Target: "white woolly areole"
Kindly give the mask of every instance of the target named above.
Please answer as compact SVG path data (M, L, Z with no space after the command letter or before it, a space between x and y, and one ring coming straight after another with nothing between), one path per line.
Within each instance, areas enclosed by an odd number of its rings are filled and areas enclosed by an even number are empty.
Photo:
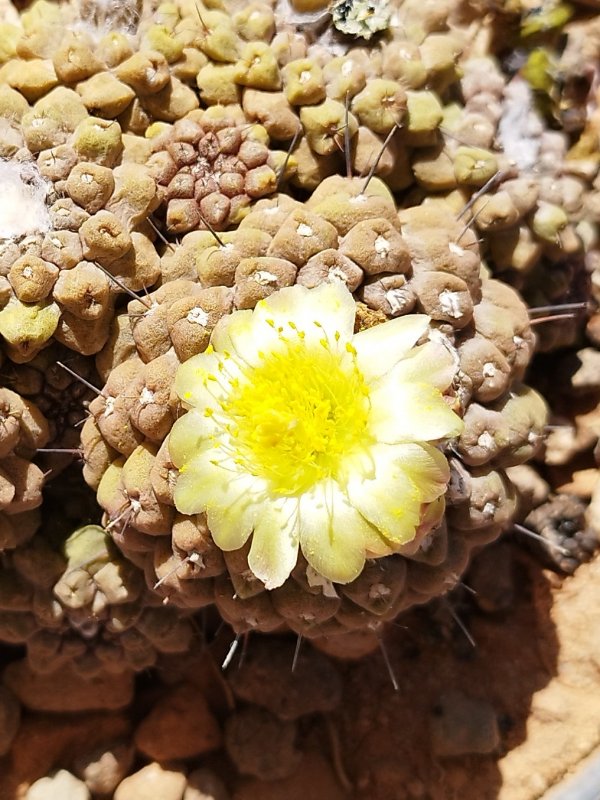
M390 244L388 240L383 236L379 235L374 243L375 250L379 257L384 257L384 258L388 256L390 251Z
M276 283L277 281L277 276L270 272L265 270L259 270L254 273L253 277L254 281L260 285L264 286Z
M75 22L74 27L82 29L96 40L107 34L115 32L132 35L137 32L142 4L136 0L81 0L77 3L80 19L79 23Z
M405 290L398 288L388 290L385 294L385 297L390 307L392 314L397 314L405 308L408 302L408 298Z
M196 306L189 311L186 317L186 320L191 323L198 324L205 328L209 320L209 315L205 310L198 306Z
M524 79L516 77L505 87L501 117L498 128L498 138L505 155L522 170L532 170L538 161L543 124L534 106L533 94L529 85Z
M35 165L10 161L0 161L0 185L3 189L0 193L0 239L19 239L25 236L48 231L51 227L50 217L46 202L48 186L39 173Z
M460 318L463 313L460 302L460 294L457 292L452 292L448 290L444 290L439 296L440 306L443 312L456 319Z
M140 395L139 401L141 406L145 406L150 404L154 402L154 394L148 387L144 387Z
M329 272L328 277L329 281L336 280L340 281L346 285L348 282L348 277L344 271L339 267L335 266Z

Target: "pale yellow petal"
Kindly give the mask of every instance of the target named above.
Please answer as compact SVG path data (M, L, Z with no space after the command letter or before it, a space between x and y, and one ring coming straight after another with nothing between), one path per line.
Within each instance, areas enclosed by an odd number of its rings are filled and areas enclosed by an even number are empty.
M286 581L296 564L298 555L298 501L295 497L270 501L261 507L254 529L250 551L248 557L248 564L254 575L264 583L266 589L271 590L279 587Z
M213 539L219 548L224 551L230 551L237 550L245 544L253 529L261 506L251 504L247 497L241 496L236 503L227 508L213 508L207 512L207 523Z
M386 375L382 377L382 381L388 380L398 382L427 382L441 391L445 391L452 383L456 374L458 364L448 349L438 341L429 341L424 344L414 348Z
M175 505L180 513L193 514L204 512L209 508L226 507L247 491L252 482L251 476L241 470L234 464L230 466L228 460L218 448L213 447L199 453L191 460L181 467L174 493Z
M402 474L406 474L418 489L421 502L429 504L445 492L450 478L450 471L447 459L442 452L433 446L426 443L408 443L399 445L394 445L385 449L390 451L390 467L401 480Z
M230 353L233 358L241 365L257 366L261 361L261 353L267 351L278 342L277 332L273 327L258 319L252 310L241 310L220 319L213 330L211 337L211 344L218 353Z
M365 552L366 558L379 558L396 552L396 548L390 541L386 540L380 532L370 524L365 527Z
M338 337L343 342L348 341L353 335L356 307L353 297L343 283L338 281L331 283L324 283L310 290L300 285L284 288L258 303L254 312L256 319L262 321L271 321L277 329L281 328L285 336L288 331L290 321L312 339L321 339L324 332L332 345Z
M354 336L352 342L357 352L357 360L359 368L367 382L375 380L388 372L406 355L428 328L430 319L427 315L417 314L405 315L360 332Z
M218 434L219 429L214 419L198 411L192 409L174 423L169 436L169 453L174 464L179 468L197 456L205 449L214 447L211 437Z
M367 522L353 507L335 481L329 480L317 485L301 497L299 518L300 546L307 561L320 575L334 582L346 584L358 577L364 566L366 542L372 538L372 532Z
M368 424L369 433L379 442L390 444L413 441L433 441L458 436L463 428L463 422L450 408L443 398L439 390L426 383L404 383L397 381L393 374L370 389L371 409Z
M185 405L202 410L207 407L214 407L218 400L228 394L228 381L221 376L219 366L222 358L211 350L192 357L181 365L177 370L174 388L178 395Z
M179 512L190 515L206 511L208 524L215 541L220 548L227 551L237 549L243 545L252 530L261 504L265 501L264 484L247 473L243 472L229 459L225 458L217 448L202 453L185 466L178 477L174 495L175 505Z
M347 492L352 504L386 539L395 544L403 544L413 539L420 521L421 505L423 501L421 493L402 463L402 455L403 447L388 447L384 445L373 446L371 453L375 470L364 476L359 473L352 475L348 482Z

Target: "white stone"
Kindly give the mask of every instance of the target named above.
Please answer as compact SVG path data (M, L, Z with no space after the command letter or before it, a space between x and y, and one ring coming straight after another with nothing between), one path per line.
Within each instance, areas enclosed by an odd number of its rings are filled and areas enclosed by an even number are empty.
M91 800L91 795L85 784L66 770L60 770L51 777L45 777L38 780L29 787L26 796L26 800Z

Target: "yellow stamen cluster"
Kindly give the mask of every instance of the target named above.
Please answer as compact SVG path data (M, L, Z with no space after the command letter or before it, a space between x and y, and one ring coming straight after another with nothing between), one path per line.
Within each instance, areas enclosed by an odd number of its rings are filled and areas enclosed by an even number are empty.
M365 430L369 407L367 386L357 368L355 354L323 336L317 345L306 347L304 332L294 327L290 335L278 330L281 347L262 354L259 365L245 368L243 380L238 382L221 402L219 411L228 419L227 430L230 445L235 451L235 462L253 476L266 478L275 494L292 495L305 491L317 482L327 477L337 478L342 459L368 441Z

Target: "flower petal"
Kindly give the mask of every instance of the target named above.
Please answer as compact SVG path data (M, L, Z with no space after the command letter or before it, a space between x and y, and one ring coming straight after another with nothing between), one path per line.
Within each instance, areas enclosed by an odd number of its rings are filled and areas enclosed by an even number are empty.
M333 343L337 332L342 341L347 342L353 335L356 305L352 295L342 282L335 281L331 283L324 283L312 289L297 285L282 289L257 304L254 312L256 319L262 321L271 320L278 327L288 330L291 320L298 330L302 330L308 335L314 334L315 338L322 338L324 331Z
M216 543L223 551L236 550L243 545L252 531L260 506L264 499L263 484L252 476L240 470L232 460L220 456L217 447L202 453L184 467L178 478L174 495L175 506L179 512L190 515L206 511L208 525Z
M329 480L318 484L300 498L299 528L301 549L309 564L322 576L337 583L347 583L355 579L363 569L365 558L365 542L373 536L369 525L350 503L335 481Z
M357 359L359 368L367 382L372 381L389 372L396 363L405 356L427 329L430 321L428 315L412 314L393 319L389 321L362 331L355 335L352 342L357 352Z
M463 422L450 408L443 398L439 390L426 383L403 383L398 380L395 371L370 389L371 408L368 425L370 433L377 441L388 444L412 441L431 441L458 436L463 428Z
M174 388L180 398L186 405L195 407L202 410L207 407L213 407L218 403L218 399L226 395L227 391L227 382L220 377L219 365L222 360L220 356L211 350L194 356L179 366L176 375Z
M193 459L206 449L215 447L211 437L218 433L219 429L213 417L192 409L174 423L169 436L169 454L175 465L180 468L185 464Z
M451 384L457 372L458 362L444 345L436 341L428 341L423 345L416 347L391 370L389 374L391 380L402 382L427 382L441 391L446 390ZM387 376L382 376L382 380L386 380Z
M298 555L298 500L293 497L274 501L261 507L254 529L250 551L248 557L248 564L253 574L263 582L267 591L277 588L285 582L296 564Z
M375 468L374 473L366 477L357 472L348 480L347 491L353 506L373 525L377 528L386 539L395 544L403 544L413 539L420 520L422 498L420 487L412 479L410 472L410 459L404 467L404 456L409 457L413 451L406 451L404 445L396 446L376 445L371 452Z
M445 492L450 478L450 469L446 458L443 453L434 446L424 443L406 443L408 444L395 445L385 449L390 451L389 456L390 460L388 468L396 470L398 477L402 477L398 470L409 477L418 489L421 503L431 503Z
M213 508L206 511L207 524L216 545L223 551L230 551L237 550L245 544L253 529L260 510L259 506L251 503L247 497L241 496L237 502L226 508Z
M249 310L241 310L221 318L217 323L211 335L211 343L217 353L230 353L241 365L248 364L256 367L261 361L260 353L267 350L278 341L277 332L263 320L261 324L257 324L257 320L253 311Z

